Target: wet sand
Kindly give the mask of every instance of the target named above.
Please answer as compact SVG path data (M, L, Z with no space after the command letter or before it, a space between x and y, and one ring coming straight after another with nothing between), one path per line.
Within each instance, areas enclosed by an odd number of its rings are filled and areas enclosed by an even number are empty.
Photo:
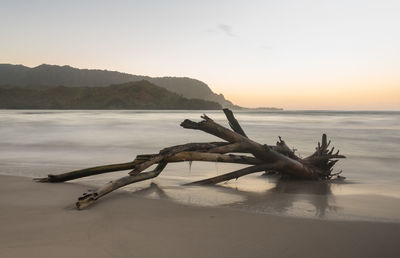
M187 206L163 200L153 200L121 191L113 193L86 210L78 211L74 209L73 204L78 196L87 190L87 186L73 183L55 184L36 184L29 178L6 176L0 176L0 257L400 257L400 249L398 242L400 235L400 223L392 223L293 218L251 213L225 208L211 208Z

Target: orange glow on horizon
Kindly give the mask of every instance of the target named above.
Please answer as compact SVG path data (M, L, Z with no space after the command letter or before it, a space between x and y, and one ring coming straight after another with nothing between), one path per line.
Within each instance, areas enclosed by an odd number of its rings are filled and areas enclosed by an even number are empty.
M283 91L266 89L261 92L245 92L232 92L224 96L237 105L245 107L277 107L287 109L308 109L361 110L400 110L400 86L377 87L345 87L333 89L329 87L316 89L294 90L287 90Z

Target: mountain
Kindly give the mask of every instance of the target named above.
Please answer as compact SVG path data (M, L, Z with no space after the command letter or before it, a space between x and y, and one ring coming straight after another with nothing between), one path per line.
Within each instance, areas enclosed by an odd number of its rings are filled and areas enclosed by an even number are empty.
M61 66L44 64L31 68L22 65L0 64L0 86L31 86L38 85L52 87L58 86L75 87L105 87L114 84L119 84L134 81L146 80L156 85L183 96L183 97L191 99L193 98L207 100L219 103L222 107L237 108L239 107L234 105L230 101L226 100L222 94L215 94L205 83L198 80L185 77L152 77L122 73L114 71L100 70L79 69L68 66Z
M221 105L215 102L198 99L188 99L144 80L102 87L81 87L77 86L73 87L58 86L54 87L45 86L35 87L0 87L0 108L7 109L222 109Z

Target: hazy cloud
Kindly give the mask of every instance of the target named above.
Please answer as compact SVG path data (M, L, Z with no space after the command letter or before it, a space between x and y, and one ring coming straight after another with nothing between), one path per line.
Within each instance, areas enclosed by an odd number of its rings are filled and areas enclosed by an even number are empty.
M218 29L223 32L227 35L233 37L237 36L232 32L232 27L226 24L218 24Z

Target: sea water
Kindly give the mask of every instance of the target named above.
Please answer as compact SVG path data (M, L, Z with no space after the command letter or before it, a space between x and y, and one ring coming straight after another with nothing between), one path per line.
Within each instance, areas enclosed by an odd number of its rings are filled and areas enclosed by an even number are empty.
M289 146L297 150L297 154L304 157L312 153L323 132L327 134L332 143L347 159L338 161L334 171L343 171L342 175L346 177L344 181L322 182L289 181L274 177L268 177L259 173L247 176L211 187L183 187L182 184L232 171L244 167L244 165L225 164L201 162L170 164L158 178L131 185L123 188L133 194L153 198L164 198L190 205L221 206L261 213L337 219L400 220L400 112L352 111L235 111L235 115L248 136L259 143L274 144L280 135ZM222 125L228 126L222 111L190 111L78 110L74 111L54 110L0 110L0 174L33 177L41 177L87 167L132 161L136 155L154 153L165 147L191 142L220 141L217 138L200 131L184 129L178 125L185 119L200 120L200 116L204 113ZM75 181L91 185L93 188L127 174L127 170L80 179Z

